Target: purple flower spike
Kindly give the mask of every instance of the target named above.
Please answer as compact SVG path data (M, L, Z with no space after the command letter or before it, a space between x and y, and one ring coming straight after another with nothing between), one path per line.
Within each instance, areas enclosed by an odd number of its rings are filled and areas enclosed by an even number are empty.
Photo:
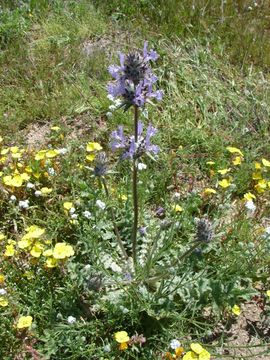
M151 138L156 134L157 130L151 124L147 127L145 136L143 133L144 128L143 123L139 121L138 124L138 140L136 144L134 135L127 137L124 135L122 126L119 126L117 130L112 132L111 137L111 149L114 151L121 149L123 150L121 156L122 159L136 159L140 158L143 154L147 153L155 155L159 152L159 147L151 143Z
M157 76L153 74L149 62L156 61L158 57L157 53L153 50L147 51L147 42L145 42L143 50L129 53L128 55L120 54L120 66L116 65L109 65L108 71L115 80L115 81L108 84L107 88L108 92L113 98L122 97L123 100L122 105L126 111L130 106L135 105L139 107L143 107L149 98L154 98L158 100L162 100L162 91L157 90L153 92L153 86L158 80Z

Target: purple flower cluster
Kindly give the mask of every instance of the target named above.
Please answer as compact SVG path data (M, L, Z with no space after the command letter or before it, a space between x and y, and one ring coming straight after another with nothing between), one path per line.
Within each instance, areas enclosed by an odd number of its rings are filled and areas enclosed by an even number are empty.
M131 158L132 159L137 159L145 153L151 153L155 155L159 152L159 147L151 143L151 137L155 135L157 131L150 123L146 130L146 135L143 134L143 123L139 121L138 124L138 140L136 143L134 135L128 137L124 135L123 126L119 126L117 130L112 132L111 137L111 147L113 151L121 149L124 150L120 158L125 159Z
M157 81L157 77L151 72L150 61L156 61L158 57L157 53L153 50L147 51L147 42L145 42L143 51L139 52L139 51L129 53L128 55L120 54L120 65L112 65L108 67L109 72L116 81L109 83L107 88L110 97L114 99L118 97L122 97L123 101L122 105L126 111L130 106L135 105L139 107L143 107L149 98L155 98L158 100L162 100L163 92L160 90L154 90L153 86Z

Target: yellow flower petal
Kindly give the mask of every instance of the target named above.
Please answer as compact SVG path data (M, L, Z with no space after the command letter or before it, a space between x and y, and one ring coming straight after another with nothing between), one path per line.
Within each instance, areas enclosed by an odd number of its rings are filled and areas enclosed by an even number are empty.
M203 194L208 195L212 194L216 194L217 192L217 191L211 188L206 188L205 190L204 188Z
M64 209L66 209L68 211L73 207L73 203L71 202L65 202L63 205Z
M49 150L47 151L46 152L46 158L53 158L57 156L58 154L59 156L59 151L57 150Z
M241 150L235 147L231 147L229 146L225 148L231 153L237 153L242 156L243 156L243 154Z
M268 161L268 160L263 158L262 160L262 164L266 167L270 167L270 161Z
M208 351L204 349L199 355L199 360L210 360L211 356L211 355Z
M198 358L197 354L192 351L189 351L184 355L183 360L197 360Z
M0 307L4 307L8 306L8 300L5 298L1 296L0 297Z
M30 327L32 323L33 318L31 317L33 316L21 316L18 321L17 326L18 329L21 329Z
M233 165L235 165L236 166L241 164L242 160L243 159L239 156L235 157L236 158L232 161Z
M90 142L88 143L86 148L87 152L99 151L102 150L102 146L99 143L95 142Z
M246 193L244 195L244 200L249 201L257 198L256 197L256 196L250 192Z
M180 205L176 204L178 205L173 206L173 209L176 213L184 211L183 210L183 209Z
M199 354L205 349L198 343L192 343L190 346L191 350L197 354Z
M231 184L231 183L228 179L224 179L218 182L218 183L222 188L226 188L230 186Z
M90 163L91 162L95 159L96 155L94 154L90 154L86 156L86 161L87 159Z
M127 332L125 331L118 331L120 332L116 332L114 335L115 340L119 343L123 343L128 342L130 338L129 337Z
M241 310L239 306L238 305L234 305L232 308L233 315L234 314L237 316L239 316L241 312Z
M227 169L222 169L217 171L218 173L223 175L227 173L232 169L229 168L225 168Z

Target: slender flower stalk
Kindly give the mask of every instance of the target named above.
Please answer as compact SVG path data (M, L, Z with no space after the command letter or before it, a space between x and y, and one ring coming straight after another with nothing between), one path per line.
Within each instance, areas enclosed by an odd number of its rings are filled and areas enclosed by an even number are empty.
M137 241L138 219L138 211L139 213L138 204L138 199L137 180L138 174L137 165L137 161L135 157L133 159L133 182L132 186L133 190L133 212L134 216L133 221L132 238L132 252L134 264L138 263L137 262ZM134 105L134 132L135 144L139 143L138 142L138 123L139 111L138 106Z

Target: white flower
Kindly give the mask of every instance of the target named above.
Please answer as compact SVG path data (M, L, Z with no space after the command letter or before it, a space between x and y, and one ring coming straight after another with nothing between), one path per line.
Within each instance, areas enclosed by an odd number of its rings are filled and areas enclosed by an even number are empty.
M19 207L23 209L27 209L29 206L29 200L25 200L23 201L19 201Z
M55 175L55 171L54 168L50 167L49 169L48 167L48 172L50 176L54 176Z
M42 192L38 190L35 191L35 196L38 197L42 195Z
M127 314L129 311L127 308L121 305L119 306L120 310L124 313L122 314Z
M268 235L270 235L270 226L269 226L265 228L265 233Z
M84 266L85 271L86 270L90 270L91 268L91 266L92 265L88 264Z
M245 207L251 212L253 212L251 213L255 212L256 208L256 206L252 200L250 200L245 203Z
M106 344L108 345L104 345L103 349L105 353L106 352L110 352L111 351L111 347L110 344Z
M90 219L92 215L90 211L87 210L83 212L83 216L88 219Z
M119 266L114 262L112 262L110 266L110 267L114 272L121 273L122 271L121 267Z
M176 339L172 339L174 340L171 340L170 345L170 347L174 350L180 347L181 347L181 343Z
M97 205L100 209L104 210L106 206L106 204L100 200L97 200L96 203L96 207Z
M70 214L74 214L76 210L74 207L71 207L69 211Z
M71 215L72 220L73 219L77 219L78 217L78 215L74 213Z
M114 97L110 94L108 94L107 97L110 101L114 101Z
M181 195L180 194L179 192L175 192L173 195L173 197L175 200L179 200Z
M14 201L13 202L17 200L17 199L15 195L11 195L10 200L10 201Z
M59 148L61 149L57 149L58 153L62 155L65 155L68 151L68 149L66 148Z
M108 118L111 118L113 114L111 113L113 112L107 112L106 115Z
M28 182L26 186L28 189L31 189L35 187L35 185L33 183L29 182Z
M5 289L0 289L0 295L6 295L7 293Z
M68 316L67 320L69 324L77 323L76 322L76 318L72 316Z
M137 168L138 166L138 170L145 170L147 167L147 165L143 163L138 163Z

